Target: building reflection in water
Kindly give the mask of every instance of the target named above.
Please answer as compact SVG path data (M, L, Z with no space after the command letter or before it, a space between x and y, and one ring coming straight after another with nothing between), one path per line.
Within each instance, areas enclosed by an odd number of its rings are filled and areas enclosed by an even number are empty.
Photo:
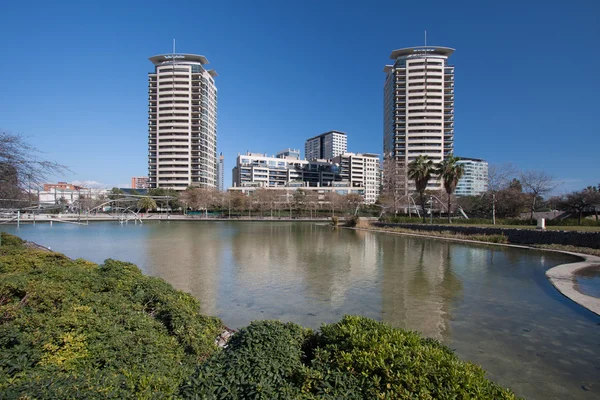
M163 223L159 224L148 232L147 263L150 275L159 277L170 283L176 288L191 294L201 302L201 312L210 315L216 315L219 283L222 272L222 247L223 239L227 234L227 229L224 223L207 223L201 228L194 223L178 223Z
M451 303L462 294L462 283L455 274L452 253L453 246L448 242L407 237L380 237L383 257L382 263L383 277L381 285L382 297L382 318L395 326L420 332L426 336L446 341L450 334Z

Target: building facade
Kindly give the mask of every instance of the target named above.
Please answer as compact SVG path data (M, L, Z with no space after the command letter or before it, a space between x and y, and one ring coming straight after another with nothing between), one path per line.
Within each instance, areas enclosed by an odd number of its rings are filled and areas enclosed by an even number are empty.
M224 157L222 153L221 152L219 156L218 167L218 190L223 192L224 188Z
M65 190L76 191L84 189L87 189L83 187L65 182L59 182L57 183L44 183L43 186L43 191L49 191L53 189L60 190Z
M459 181L456 188L455 193L456 196L476 196L485 193L488 189L488 164L485 160L470 158L461 158L458 163L463 165L464 173L462 177Z
M337 187L336 193L360 193L364 198L365 203L373 203L378 199L380 188L380 180L379 157L375 154L365 154L345 153L336 157L332 160L301 160L294 154L285 156L281 151L276 157L270 157L264 154L247 152L244 156L239 154L232 172L233 180L233 188L255 188L259 187L272 188L326 188ZM351 192L346 188L352 188Z
M330 131L309 139L305 143L305 159L309 161L319 159L331 159L339 155L347 152L347 137L346 133L338 131Z
M376 202L380 194L381 179L379 155L368 153L363 154L357 153L345 153L336 157L332 160L336 174L336 180L341 181L348 181L352 187L360 187L364 188L364 193L365 203L371 204Z
M131 188L134 189L148 189L148 177L132 177L131 180Z
M204 56L191 54L164 54L148 58L155 66L154 71L148 74L148 92L149 98L148 169L149 187L184 190L189 186L209 188L217 188L217 91L214 80L217 75L216 71L204 69L208 61Z
M414 185L408 181L407 172L409 163L421 155L427 155L434 163L438 163L453 154L454 142L454 67L447 61L455 49L443 47L426 46L394 50L389 57L394 63L385 66L386 79L384 86L384 135L383 139L384 161L384 168L389 169L388 178L393 177L392 189L407 194L414 189ZM436 190L441 189L441 181L432 178L427 189Z

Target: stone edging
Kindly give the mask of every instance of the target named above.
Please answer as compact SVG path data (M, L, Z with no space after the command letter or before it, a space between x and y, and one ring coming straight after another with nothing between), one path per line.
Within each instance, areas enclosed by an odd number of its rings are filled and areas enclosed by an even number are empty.
M575 272L581 269L600 265L600 257L579 253L548 249L538 248L528 246L520 245L497 243L491 243L459 238L454 238L429 235L418 233L395 232L382 229L362 228L348 228L351 229L378 232L437 239L454 241L477 244L501 246L534 250L556 252L581 257L583 261L573 263L558 265L546 271L546 276L551 283L561 294L595 314L600 315L600 298L597 298L583 294L575 288L576 283L574 279Z
M574 278L574 274L581 269L600 265L600 257L578 253L564 252L563 253L579 256L584 260L579 262L559 265L546 271L546 276L557 290L566 297L593 312L600 316L600 298L589 296L582 293L575 288L576 282Z

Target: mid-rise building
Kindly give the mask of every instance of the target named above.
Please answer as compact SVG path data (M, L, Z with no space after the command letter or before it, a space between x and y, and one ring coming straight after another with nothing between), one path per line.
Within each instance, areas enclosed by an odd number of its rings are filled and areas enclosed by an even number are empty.
M380 194L381 179L379 155L368 153L363 154L357 153L345 153L333 158L332 162L335 164L334 170L336 173L336 180L341 181L348 181L352 187L360 187L364 188L364 193L365 203L374 204Z
M347 137L346 133L338 131L330 131L309 139L305 143L305 160L327 159L331 159L343 153L347 152Z
M148 189L148 177L132 177L131 180L131 188L134 189Z
M424 46L394 50L389 57L394 63L385 66L386 79L384 86L384 136L383 144L386 181L392 182L386 190L400 191L404 196L414 189L414 184L407 179L408 164L421 155L426 155L437 164L454 153L454 66L450 65L448 60L455 49L433 46ZM437 190L441 188L441 182L434 178L429 182L428 189Z
M212 188L217 188L217 91L214 80L217 75L216 71L204 69L208 61L204 56L192 54L164 54L148 58L155 66L154 71L148 74L149 116L148 149L148 175L150 188L160 188L184 190L189 186Z
M80 190L85 189L84 187L73 184L72 184L65 182L59 182L55 184L53 183L47 183L43 184L43 191L49 191L53 189L60 190L65 190L76 191Z
M219 156L218 169L218 190L223 192L224 188L224 157L222 153L221 152Z
M281 153L279 157L270 157L265 154L248 152L244 155L238 155L235 166L232 171L232 182L234 187L250 187L254 186L263 187L283 187L288 186L292 183L307 183L311 186L328 186L334 181L335 177L332 164L326 160L312 160L314 161L301 160L294 156L285 156Z
M476 196L486 192L488 189L488 164L485 160L470 158L461 158L458 162L458 164L462 164L464 169L464 174L458 182L455 192L455 196Z

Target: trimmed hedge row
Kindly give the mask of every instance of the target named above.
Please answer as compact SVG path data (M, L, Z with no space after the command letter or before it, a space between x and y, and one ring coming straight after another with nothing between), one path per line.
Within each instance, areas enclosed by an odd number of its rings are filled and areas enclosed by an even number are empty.
M0 249L0 392L3 398L16 399L99 398L292 399L414 399L514 399L513 394L486 379L480 367L460 360L446 347L436 341L362 317L348 316L336 324L324 325L318 333L292 323L273 321L255 321L234 335L225 350L219 351L213 342L224 327L218 319L199 315L199 302L189 295L175 290L162 280L145 276L132 264L107 259L101 266L82 260L71 260L60 254L26 248L20 239L3 233Z

